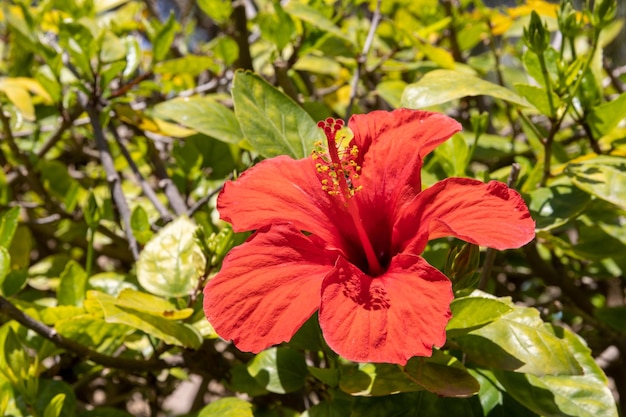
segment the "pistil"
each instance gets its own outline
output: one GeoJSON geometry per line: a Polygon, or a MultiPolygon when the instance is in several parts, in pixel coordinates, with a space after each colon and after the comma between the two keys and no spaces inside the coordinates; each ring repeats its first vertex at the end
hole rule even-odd
{"type": "MultiPolygon", "coordinates": [[[[319,122],[317,126],[324,130],[327,139],[328,149],[328,156],[330,157],[329,166],[325,169],[323,165],[319,164],[318,169],[329,170],[328,175],[332,180],[334,187],[327,192],[332,195],[339,195],[341,198],[352,220],[359,239],[365,253],[368,265],[370,275],[377,276],[383,272],[382,268],[367,234],[361,219],[360,211],[358,205],[351,199],[354,195],[361,187],[354,183],[358,177],[360,168],[354,161],[357,151],[356,147],[343,152],[341,157],[339,154],[339,148],[336,138],[337,133],[343,126],[343,120],[329,118],[324,121],[319,122]],[[346,157],[346,152],[353,157],[346,157]]],[[[330,187],[323,182],[328,180],[322,180],[323,187],[330,187]]]]}

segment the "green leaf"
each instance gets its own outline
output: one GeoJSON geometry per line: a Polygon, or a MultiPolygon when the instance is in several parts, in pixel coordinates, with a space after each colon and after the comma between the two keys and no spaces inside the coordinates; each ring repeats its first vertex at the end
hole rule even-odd
{"type": "Polygon", "coordinates": [[[0,247],[4,248],[9,249],[12,240],[18,225],[20,207],[14,207],[0,214],[0,247]]]}
{"type": "Polygon", "coordinates": [[[571,177],[574,184],[581,189],[590,194],[626,209],[626,158],[615,156],[599,156],[599,157],[588,159],[578,162],[570,162],[567,166],[565,172],[571,177]]]}
{"type": "Polygon", "coordinates": [[[354,403],[350,417],[412,417],[416,416],[441,417],[459,416],[468,417],[483,417],[484,415],[478,401],[475,397],[469,399],[461,398],[450,398],[442,397],[426,391],[411,393],[401,393],[396,395],[380,397],[358,397],[354,399],[354,403]]]}
{"type": "Polygon", "coordinates": [[[53,397],[45,408],[43,416],[46,417],[59,417],[62,409],[65,398],[65,394],[59,393],[53,397]]]}
{"type": "Polygon", "coordinates": [[[340,368],[339,388],[345,392],[355,396],[385,396],[400,392],[407,392],[422,391],[424,387],[411,378],[400,366],[393,364],[387,364],[361,363],[361,364],[350,366],[340,368]]]}
{"type": "Polygon", "coordinates": [[[274,13],[260,13],[257,17],[257,22],[261,31],[261,35],[266,39],[276,45],[277,51],[281,51],[287,46],[295,32],[295,25],[290,16],[286,14],[279,2],[272,3],[274,9],[274,13]]]}
{"type": "Polygon", "coordinates": [[[304,109],[299,106],[283,93],[272,86],[256,74],[244,72],[236,72],[234,79],[232,91],[235,109],[235,114],[240,124],[242,131],[254,150],[263,156],[267,158],[279,155],[288,155],[294,158],[303,158],[309,156],[315,142],[325,139],[322,132],[304,109]]]}
{"type": "Polygon", "coordinates": [[[172,12],[166,22],[160,27],[153,40],[153,62],[161,62],[166,56],[175,37],[178,26],[175,14],[172,12]]]}
{"type": "Polygon", "coordinates": [[[198,413],[198,417],[253,417],[252,404],[244,400],[233,397],[226,398],[222,398],[215,401],[205,407],[198,413]]]}
{"type": "Polygon", "coordinates": [[[314,8],[302,2],[296,1],[291,1],[285,4],[284,9],[288,14],[310,24],[325,33],[327,33],[351,43],[351,39],[337,26],[320,12],[314,8]]]}
{"type": "Polygon", "coordinates": [[[431,358],[419,357],[415,357],[409,360],[405,368],[405,371],[409,377],[427,390],[441,396],[448,397],[469,397],[478,393],[480,387],[477,381],[456,358],[438,350],[433,350],[433,354],[431,358]]]}
{"type": "Polygon", "coordinates": [[[197,0],[196,3],[201,10],[218,24],[223,24],[227,23],[229,18],[233,11],[232,6],[230,0],[197,0]]]}
{"type": "Polygon", "coordinates": [[[218,36],[206,45],[206,49],[212,52],[214,56],[217,60],[221,61],[222,65],[227,67],[235,63],[239,56],[239,47],[236,41],[229,36],[218,36]]]}
{"type": "Polygon", "coordinates": [[[130,224],[133,234],[137,240],[140,244],[144,244],[148,242],[154,235],[152,231],[147,212],[141,205],[137,205],[133,210],[131,214],[130,224]]]}
{"type": "Polygon", "coordinates": [[[65,305],[82,306],[85,296],[87,279],[87,275],[83,268],[79,264],[70,259],[60,277],[59,287],[57,291],[57,295],[58,305],[65,305]]]}
{"type": "Polygon", "coordinates": [[[433,45],[432,43],[420,41],[419,39],[415,39],[415,44],[426,57],[438,66],[444,69],[454,69],[456,64],[454,58],[450,52],[444,48],[433,45]]]}
{"type": "Polygon", "coordinates": [[[230,378],[226,383],[227,388],[235,392],[244,393],[253,397],[258,396],[265,395],[269,393],[265,387],[261,386],[254,377],[251,376],[245,364],[239,363],[234,365],[230,370],[230,378]]]}
{"type": "Polygon", "coordinates": [[[187,308],[180,310],[173,304],[163,298],[152,295],[131,289],[123,289],[117,297],[116,305],[144,312],[170,320],[183,320],[191,316],[193,313],[193,308],[187,308]]]}
{"type": "Polygon", "coordinates": [[[448,337],[455,337],[466,333],[474,329],[485,325],[496,320],[513,309],[510,305],[500,300],[493,298],[488,298],[484,296],[480,296],[480,292],[476,291],[472,296],[458,298],[453,300],[450,306],[452,313],[452,317],[448,323],[446,329],[448,337]]]}
{"type": "Polygon", "coordinates": [[[93,71],[91,65],[91,58],[97,50],[94,46],[94,36],[92,30],[80,22],[74,21],[68,19],[68,21],[63,21],[59,26],[59,46],[68,53],[71,59],[71,63],[79,70],[81,76],[89,80],[93,79],[93,71]]]}
{"type": "Polygon", "coordinates": [[[187,55],[183,57],[160,62],[155,65],[154,70],[155,74],[188,74],[192,76],[197,76],[203,72],[209,70],[213,72],[219,72],[220,68],[214,57],[203,56],[187,55]]]}
{"type": "Polygon", "coordinates": [[[446,141],[437,147],[434,152],[443,169],[448,176],[464,176],[468,162],[469,152],[469,147],[468,145],[461,135],[454,135],[451,139],[446,141]]]}
{"type": "Polygon", "coordinates": [[[182,216],[172,222],[159,231],[153,239],[147,243],[140,255],[137,265],[137,278],[140,284],[151,293],[164,297],[182,297],[188,295],[196,286],[199,278],[204,274],[205,264],[205,257],[200,247],[195,240],[194,235],[197,226],[185,216],[182,216]]]}
{"type": "Polygon", "coordinates": [[[9,273],[11,269],[10,260],[10,254],[6,248],[0,246],[0,291],[4,281],[6,277],[9,273]]]}
{"type": "MultiPolygon", "coordinates": [[[[547,88],[539,59],[536,53],[530,50],[527,50],[522,57],[524,66],[531,77],[544,88],[547,88]]],[[[543,54],[546,64],[547,71],[552,85],[556,85],[556,74],[558,73],[557,62],[559,60],[557,51],[552,47],[548,47],[543,54]]]]}
{"type": "Polygon", "coordinates": [[[508,370],[537,375],[564,374],[573,375],[580,374],[581,369],[564,340],[556,336],[542,321],[537,310],[532,308],[516,307],[511,311],[505,314],[496,320],[455,339],[460,346],[469,361],[487,368],[508,370]]]}
{"type": "Polygon", "coordinates": [[[533,411],[541,415],[547,415],[581,417],[617,417],[618,413],[614,399],[608,387],[608,381],[603,372],[595,362],[590,351],[579,336],[565,329],[561,329],[563,338],[583,369],[583,375],[563,376],[545,375],[540,378],[536,376],[505,372],[496,372],[498,380],[515,399],[533,411]]]}
{"type": "Polygon", "coordinates": [[[117,299],[104,293],[96,291],[88,291],[85,306],[88,311],[93,314],[103,313],[106,322],[123,324],[142,331],[155,337],[161,339],[166,343],[196,349],[200,346],[202,339],[200,335],[192,326],[160,317],[133,309],[120,306],[117,303],[117,299]]]}
{"type": "Polygon", "coordinates": [[[384,81],[378,84],[376,88],[377,94],[381,97],[394,108],[398,108],[401,107],[401,100],[403,92],[408,84],[404,81],[400,80],[390,80],[388,81],[384,81]]]}
{"type": "Polygon", "coordinates": [[[611,307],[597,308],[594,313],[597,317],[605,323],[617,330],[621,332],[626,333],[626,307],[622,306],[617,307],[611,307]]]}
{"type": "Polygon", "coordinates": [[[339,378],[339,371],[336,369],[324,368],[308,367],[309,373],[322,382],[327,385],[334,388],[338,386],[339,378]]]}
{"type": "Polygon", "coordinates": [[[74,210],[78,202],[81,189],[80,185],[77,180],[70,176],[66,165],[58,161],[54,161],[40,160],[38,167],[41,171],[41,175],[45,187],[54,197],[63,203],[67,212],[70,212],[74,210]]]}
{"type": "MultiPolygon", "coordinates": [[[[515,88],[521,96],[530,102],[541,113],[547,116],[552,116],[552,111],[549,104],[548,93],[544,88],[526,84],[515,84],[515,88]]],[[[559,99],[556,94],[552,93],[553,103],[556,108],[559,99]]]]}
{"type": "Polygon", "coordinates": [[[532,218],[536,221],[536,228],[540,230],[552,230],[561,226],[580,215],[587,207],[591,200],[589,194],[570,184],[565,183],[563,184],[555,184],[548,187],[542,187],[531,192],[529,196],[530,200],[528,206],[530,210],[532,218]]]}
{"type": "Polygon", "coordinates": [[[105,354],[113,354],[122,346],[128,335],[134,331],[130,326],[116,323],[108,323],[100,316],[88,314],[81,314],[61,319],[54,323],[54,328],[61,336],[75,341],[105,354]]]}
{"type": "Polygon", "coordinates": [[[586,120],[592,128],[595,137],[598,138],[609,133],[617,126],[619,122],[626,118],[626,93],[622,93],[617,98],[605,103],[593,107],[590,112],[586,115],[586,120]]]}
{"type": "MultiPolygon", "coordinates": [[[[75,417],[76,401],[77,403],[73,388],[66,382],[58,380],[53,380],[41,378],[37,395],[37,400],[35,405],[36,415],[44,415],[46,411],[55,400],[55,398],[58,403],[60,396],[64,396],[60,404],[54,406],[60,406],[58,417],[75,417]]],[[[52,408],[51,412],[56,411],[52,408]]]]}
{"type": "MultiPolygon", "coordinates": [[[[100,54],[100,60],[104,63],[108,63],[121,60],[126,57],[126,46],[123,40],[116,36],[113,32],[107,30],[103,32],[100,41],[101,45],[100,54]]],[[[124,64],[123,69],[125,66],[125,62],[124,64]]]]}
{"type": "Polygon", "coordinates": [[[211,98],[194,96],[186,98],[177,98],[163,102],[155,106],[154,110],[154,114],[161,118],[174,121],[184,126],[223,142],[234,144],[246,148],[250,148],[250,145],[246,142],[236,117],[233,111],[211,98]]]}
{"type": "Polygon", "coordinates": [[[334,417],[351,416],[352,399],[339,398],[341,399],[333,399],[332,401],[324,400],[321,401],[317,404],[302,413],[300,417],[334,417]]]}
{"type": "Polygon", "coordinates": [[[504,87],[479,78],[469,73],[459,71],[442,69],[429,72],[417,82],[407,86],[402,97],[402,105],[408,108],[419,109],[444,103],[467,96],[489,95],[524,107],[530,106],[528,102],[514,92],[504,87]]]}
{"type": "Polygon", "coordinates": [[[283,394],[296,391],[300,389],[304,386],[305,379],[308,374],[308,369],[303,354],[290,348],[282,347],[274,347],[261,352],[248,364],[248,372],[255,378],[258,383],[269,391],[274,393],[283,394]]]}

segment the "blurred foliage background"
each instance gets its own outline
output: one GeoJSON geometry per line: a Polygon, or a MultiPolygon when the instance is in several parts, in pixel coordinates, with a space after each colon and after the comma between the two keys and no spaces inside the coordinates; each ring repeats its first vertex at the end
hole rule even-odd
{"type": "Polygon", "coordinates": [[[5,0],[0,7],[0,410],[1,416],[86,417],[159,416],[499,416],[615,416],[626,411],[626,124],[624,3],[613,0],[577,1],[386,0],[382,1],[312,0],[175,0],[5,0]],[[423,256],[453,279],[456,296],[446,345],[431,358],[415,358],[405,367],[380,364],[353,364],[331,356],[312,317],[290,343],[252,356],[219,339],[202,313],[201,291],[229,250],[248,236],[233,233],[215,212],[215,198],[223,183],[262,159],[282,154],[307,158],[315,142],[299,135],[318,120],[398,107],[443,111],[463,123],[465,130],[437,149],[424,165],[423,180],[427,186],[448,175],[501,180],[521,191],[537,223],[537,239],[522,249],[498,253],[443,239],[432,242],[423,256]]]}

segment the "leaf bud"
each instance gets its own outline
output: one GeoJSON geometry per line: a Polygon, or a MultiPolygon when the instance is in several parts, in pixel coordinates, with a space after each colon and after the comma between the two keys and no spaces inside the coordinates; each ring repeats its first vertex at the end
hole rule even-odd
{"type": "Polygon", "coordinates": [[[615,21],[616,14],[617,10],[617,2],[614,0],[599,0],[595,3],[591,19],[591,23],[597,30],[605,28],[607,26],[611,23],[615,21]]]}
{"type": "Polygon", "coordinates": [[[538,55],[541,55],[548,48],[550,40],[550,34],[546,25],[544,25],[538,14],[532,10],[530,23],[528,28],[524,28],[524,34],[523,38],[528,48],[538,55]]]}

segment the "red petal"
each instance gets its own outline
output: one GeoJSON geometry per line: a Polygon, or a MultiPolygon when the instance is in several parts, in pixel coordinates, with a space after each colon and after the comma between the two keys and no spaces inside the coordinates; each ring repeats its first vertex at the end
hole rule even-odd
{"type": "Polygon", "coordinates": [[[272,345],[289,340],[301,326],[319,307],[321,285],[324,277],[331,269],[337,255],[322,249],[316,241],[288,225],[277,225],[265,228],[255,234],[245,243],[233,249],[226,257],[221,270],[204,288],[204,311],[209,321],[220,336],[227,340],[232,340],[240,350],[258,352],[272,345]]]}
{"type": "Polygon", "coordinates": [[[362,174],[359,184],[364,188],[355,195],[363,212],[369,212],[363,219],[366,228],[373,241],[377,242],[377,252],[388,250],[391,236],[389,232],[398,212],[421,191],[421,180],[420,173],[424,156],[461,129],[460,123],[442,114],[404,109],[399,109],[392,112],[376,111],[363,115],[356,115],[351,118],[349,126],[354,133],[354,141],[363,155],[362,174]]]}
{"type": "MultiPolygon", "coordinates": [[[[322,190],[320,181],[317,177],[314,164],[311,158],[296,160],[286,156],[279,156],[261,162],[243,173],[239,179],[227,183],[218,198],[217,207],[222,219],[232,223],[234,231],[243,231],[257,229],[270,224],[281,223],[291,223],[298,229],[310,232],[319,236],[333,248],[345,248],[349,246],[342,239],[341,230],[352,224],[337,198],[331,198],[322,190]]],[[[345,231],[344,236],[350,236],[350,231],[345,231]]]]}
{"type": "Polygon", "coordinates": [[[405,364],[412,356],[431,356],[433,346],[442,346],[445,342],[445,327],[451,315],[449,305],[453,297],[450,281],[440,272],[431,266],[422,258],[417,256],[400,254],[394,257],[388,270],[381,276],[373,278],[366,275],[353,265],[340,258],[334,270],[324,279],[319,318],[324,337],[331,348],[346,359],[359,362],[383,362],[405,364]]]}
{"type": "MultiPolygon", "coordinates": [[[[448,139],[455,133],[461,130],[461,124],[445,115],[438,113],[400,108],[390,112],[384,111],[373,111],[369,113],[352,116],[348,124],[354,135],[353,144],[357,145],[362,154],[369,152],[370,146],[380,143],[395,155],[403,159],[412,158],[416,151],[422,159],[437,146],[448,139]]],[[[402,167],[401,163],[392,159],[389,163],[397,162],[402,167]]]]}
{"type": "Polygon", "coordinates": [[[448,236],[453,236],[468,242],[501,250],[521,247],[533,239],[535,235],[535,224],[525,203],[519,193],[500,182],[492,181],[486,184],[476,180],[464,178],[448,178],[423,191],[407,209],[398,218],[394,227],[396,250],[420,254],[427,240],[448,236]]]}

